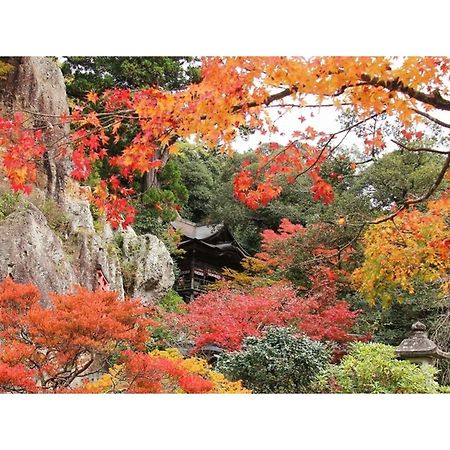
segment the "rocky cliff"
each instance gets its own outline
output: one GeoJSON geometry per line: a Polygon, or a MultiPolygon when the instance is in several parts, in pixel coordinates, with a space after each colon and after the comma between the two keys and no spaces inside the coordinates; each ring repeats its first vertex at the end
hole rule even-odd
{"type": "Polygon", "coordinates": [[[69,125],[60,123],[60,116],[69,112],[64,81],[61,71],[55,62],[49,58],[39,57],[15,57],[11,58],[3,58],[10,68],[5,77],[0,82],[0,111],[7,114],[13,111],[20,111],[27,119],[27,123],[36,128],[41,128],[44,132],[44,141],[46,148],[46,152],[42,161],[42,176],[40,181],[44,183],[47,194],[59,203],[64,201],[65,182],[71,166],[70,156],[61,157],[59,153],[67,138],[69,131],[69,125]]]}
{"type": "Polygon", "coordinates": [[[88,201],[84,200],[76,183],[68,179],[71,159],[59,156],[57,142],[65,141],[68,131],[67,126],[58,125],[57,117],[68,110],[63,77],[55,62],[47,58],[6,58],[12,69],[6,79],[0,82],[0,111],[6,115],[18,110],[25,111],[36,126],[45,126],[45,136],[47,151],[41,168],[38,186],[30,197],[11,193],[5,180],[0,180],[0,280],[9,275],[19,282],[32,282],[39,287],[43,295],[43,301],[49,304],[48,292],[68,292],[77,284],[94,290],[98,288],[99,273],[105,278],[111,290],[117,291],[122,298],[125,294],[138,297],[146,304],[161,298],[172,286],[174,281],[173,262],[164,244],[153,235],[138,236],[131,228],[116,232],[100,220],[95,225],[88,201]]]}

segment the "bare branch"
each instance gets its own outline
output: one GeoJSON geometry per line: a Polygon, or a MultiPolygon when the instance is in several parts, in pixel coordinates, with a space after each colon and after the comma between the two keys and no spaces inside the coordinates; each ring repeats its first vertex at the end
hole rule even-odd
{"type": "Polygon", "coordinates": [[[450,151],[444,151],[428,148],[419,148],[409,147],[393,139],[390,141],[394,143],[404,149],[411,152],[427,152],[432,153],[443,154],[447,155],[450,154],[450,151]]]}
{"type": "Polygon", "coordinates": [[[409,206],[423,202],[432,196],[439,186],[443,179],[450,166],[450,153],[449,153],[440,172],[435,180],[433,184],[430,188],[425,194],[418,198],[414,198],[406,200],[399,208],[387,216],[376,220],[367,222],[367,224],[379,224],[391,220],[398,215],[401,211],[405,209],[409,206]]]}
{"type": "Polygon", "coordinates": [[[358,122],[347,127],[337,132],[333,133],[334,136],[345,132],[357,127],[358,126],[362,124],[383,114],[387,111],[385,110],[381,111],[383,112],[377,113],[376,113],[367,118],[363,119],[358,122]]]}
{"type": "Polygon", "coordinates": [[[362,165],[366,164],[370,162],[372,162],[376,159],[372,158],[370,158],[368,159],[363,161],[355,162],[353,163],[356,165],[362,165]]]}
{"type": "Polygon", "coordinates": [[[411,205],[419,203],[424,201],[428,199],[437,189],[444,178],[450,166],[450,152],[448,155],[439,174],[438,175],[433,184],[430,188],[427,193],[420,197],[415,199],[408,200],[404,203],[407,205],[411,205]]]}
{"type": "Polygon", "coordinates": [[[449,124],[438,119],[424,112],[414,108],[413,110],[418,114],[428,119],[441,126],[448,128],[450,128],[450,124],[449,124]]]}
{"type": "MultiPolygon", "coordinates": [[[[288,103],[284,104],[271,104],[266,106],[269,108],[281,108],[285,107],[300,108],[300,109],[307,108],[311,108],[332,107],[336,107],[336,105],[332,103],[324,104],[311,104],[305,105],[297,104],[288,103]]],[[[348,102],[344,102],[339,104],[341,105],[339,106],[350,106],[353,104],[348,102]]]]}

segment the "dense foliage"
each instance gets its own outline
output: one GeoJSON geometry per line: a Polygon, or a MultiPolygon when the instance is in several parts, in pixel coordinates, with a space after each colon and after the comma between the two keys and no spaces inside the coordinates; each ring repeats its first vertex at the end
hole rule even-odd
{"type": "Polygon", "coordinates": [[[354,322],[357,313],[349,309],[347,303],[334,299],[332,290],[323,279],[316,287],[309,296],[301,297],[292,286],[285,284],[276,284],[265,287],[257,288],[245,293],[225,288],[201,295],[186,306],[186,312],[173,317],[174,328],[185,329],[195,342],[196,349],[206,344],[215,344],[230,350],[235,350],[240,348],[245,337],[250,336],[259,336],[270,325],[287,326],[292,325],[313,339],[345,342],[352,339],[349,332],[354,322]]]}
{"type": "Polygon", "coordinates": [[[130,349],[143,350],[148,336],[146,329],[152,322],[145,317],[146,311],[138,301],[129,300],[121,302],[117,300],[117,294],[113,292],[91,292],[81,288],[72,294],[51,294],[52,308],[44,308],[40,302],[40,294],[35,286],[16,284],[8,277],[0,283],[0,337],[1,341],[0,354],[1,371],[7,381],[16,372],[20,383],[12,388],[9,382],[1,390],[32,391],[52,391],[67,388],[75,381],[89,374],[94,367],[99,370],[121,349],[130,349]]]}
{"type": "Polygon", "coordinates": [[[416,285],[425,283],[439,285],[444,294],[448,294],[450,287],[448,276],[450,269],[450,225],[448,221],[450,214],[450,198],[443,196],[438,200],[429,202],[427,211],[423,212],[418,210],[402,211],[395,219],[381,224],[375,229],[370,229],[365,236],[365,260],[363,265],[354,272],[354,279],[360,290],[370,302],[380,301],[387,305],[394,301],[402,302],[404,292],[414,294],[416,285]]]}
{"type": "Polygon", "coordinates": [[[309,338],[298,334],[293,329],[269,327],[261,337],[248,337],[244,339],[242,349],[237,352],[226,353],[220,357],[217,366],[217,370],[224,373],[230,379],[242,380],[244,385],[256,393],[304,393],[310,391],[310,386],[316,375],[325,369],[329,358],[329,353],[324,345],[309,338]]]}
{"type": "Polygon", "coordinates": [[[418,366],[411,362],[396,359],[395,348],[383,344],[367,343],[353,343],[349,353],[344,357],[339,365],[330,365],[327,371],[320,375],[317,387],[321,392],[344,393],[383,393],[387,394],[402,393],[437,393],[443,390],[435,380],[437,370],[429,365],[418,366]]]}
{"type": "Polygon", "coordinates": [[[212,371],[204,360],[193,358],[184,359],[178,351],[174,350],[146,352],[145,344],[150,338],[150,325],[156,325],[156,321],[146,317],[152,312],[135,300],[119,301],[113,292],[91,292],[81,289],[73,294],[51,294],[52,308],[45,308],[39,303],[40,297],[37,289],[33,286],[14,283],[9,277],[0,284],[0,392],[75,392],[109,392],[154,393],[184,392],[189,393],[248,393],[238,382],[230,382],[222,374],[212,371]],[[87,384],[91,375],[103,375],[96,382],[87,384]]]}
{"type": "Polygon", "coordinates": [[[240,381],[230,381],[222,374],[211,369],[205,360],[193,357],[184,358],[177,349],[168,349],[163,351],[154,350],[149,355],[140,355],[138,360],[135,355],[129,355],[125,363],[121,365],[116,365],[109,369],[109,373],[104,375],[97,381],[88,385],[87,390],[92,392],[107,393],[236,393],[244,394],[251,392],[243,387],[240,381]]]}
{"type": "Polygon", "coordinates": [[[163,89],[171,90],[184,88],[190,82],[199,81],[199,72],[194,63],[193,58],[185,57],[78,57],[70,56],[63,59],[62,70],[66,77],[68,95],[83,99],[88,91],[102,92],[106,89],[121,87],[131,89],[149,87],[157,85],[163,89]]]}

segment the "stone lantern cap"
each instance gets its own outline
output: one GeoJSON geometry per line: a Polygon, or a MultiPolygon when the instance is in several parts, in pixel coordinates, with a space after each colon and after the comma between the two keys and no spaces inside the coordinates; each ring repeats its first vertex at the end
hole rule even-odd
{"type": "Polygon", "coordinates": [[[410,337],[403,340],[396,349],[398,357],[406,359],[413,358],[422,358],[426,357],[440,359],[446,359],[450,358],[450,353],[445,352],[438,348],[436,344],[428,338],[426,327],[423,323],[417,322],[412,325],[412,334],[410,337]]]}

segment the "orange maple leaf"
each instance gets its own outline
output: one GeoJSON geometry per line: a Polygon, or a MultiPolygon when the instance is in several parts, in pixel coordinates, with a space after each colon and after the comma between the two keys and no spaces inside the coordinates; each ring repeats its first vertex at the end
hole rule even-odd
{"type": "Polygon", "coordinates": [[[98,94],[96,92],[90,91],[87,95],[86,97],[88,102],[96,103],[98,100],[98,94]]]}

